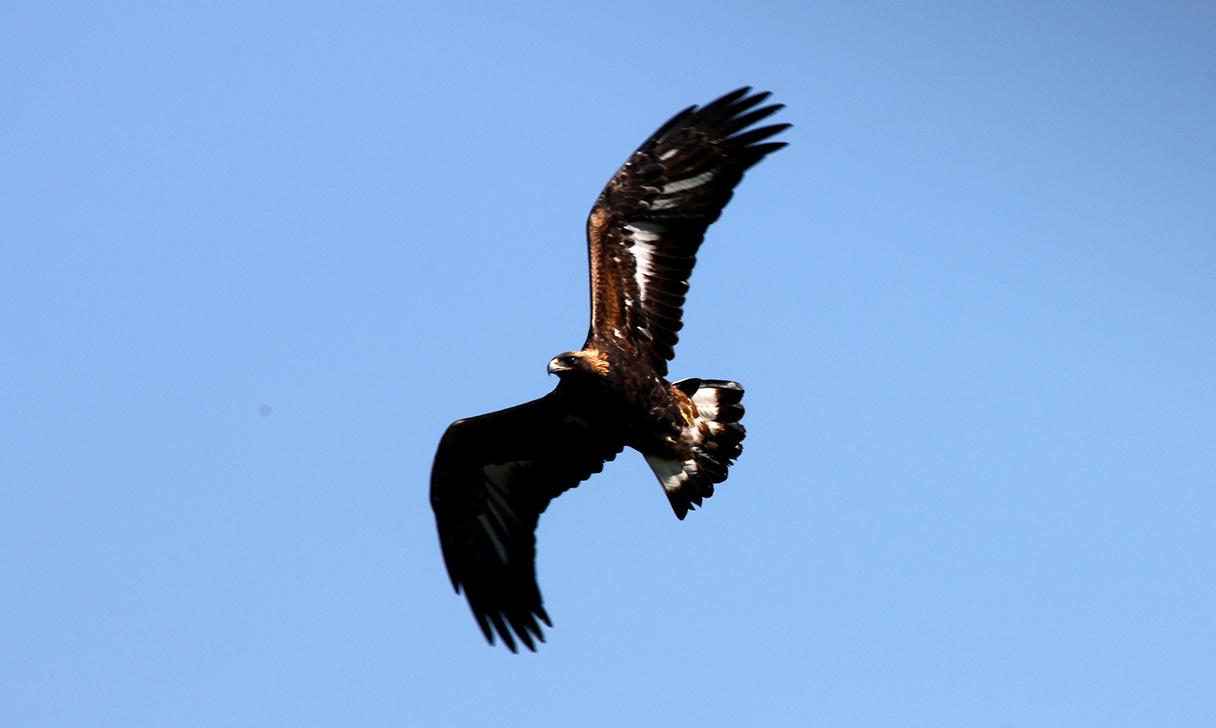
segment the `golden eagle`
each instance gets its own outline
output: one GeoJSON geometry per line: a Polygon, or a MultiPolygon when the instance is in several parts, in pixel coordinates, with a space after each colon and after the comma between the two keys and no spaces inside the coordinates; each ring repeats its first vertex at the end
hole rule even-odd
{"type": "Polygon", "coordinates": [[[627,445],[640,452],[656,475],[678,519],[710,496],[742,449],[743,388],[736,382],[706,379],[666,380],[667,362],[673,358],[688,283],[705,231],[719,216],[746,170],[786,143],[766,141],[791,125],[785,123],[749,128],[783,107],[779,104],[761,105],[770,96],[743,87],[707,104],[679,112],[649,137],[613,176],[594,204],[587,222],[591,299],[591,324],[583,348],[554,356],[547,371],[560,377],[555,390],[533,402],[452,423],[440,441],[433,467],[430,496],[447,570],[457,592],[463,589],[479,626],[492,645],[495,631],[511,651],[516,651],[515,635],[532,651],[544,637],[537,619],[550,626],[535,576],[535,527],[550,501],[598,471],[627,445]]]}

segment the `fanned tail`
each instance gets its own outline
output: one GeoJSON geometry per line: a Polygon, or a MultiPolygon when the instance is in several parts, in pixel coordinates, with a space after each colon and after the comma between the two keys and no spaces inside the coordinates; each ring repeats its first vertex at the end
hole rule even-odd
{"type": "Polygon", "coordinates": [[[744,391],[740,384],[727,380],[687,379],[673,383],[672,387],[688,397],[682,408],[687,424],[681,444],[686,449],[682,457],[667,457],[660,455],[646,455],[646,460],[662,485],[676,515],[681,520],[714,493],[714,485],[727,479],[730,466],[741,453],[745,430],[740,421],[745,411],[741,403],[744,391]]]}

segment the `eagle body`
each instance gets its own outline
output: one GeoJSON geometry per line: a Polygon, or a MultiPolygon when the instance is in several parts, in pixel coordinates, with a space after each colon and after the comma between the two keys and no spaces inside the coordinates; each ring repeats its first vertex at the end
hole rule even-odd
{"type": "Polygon", "coordinates": [[[745,171],[785,143],[765,141],[790,125],[752,126],[783,107],[761,104],[769,96],[743,87],[701,107],[685,108],[652,134],[612,177],[593,205],[587,224],[591,293],[591,323],[583,348],[552,357],[547,370],[560,379],[551,393],[525,404],[453,422],[441,438],[432,471],[430,496],[447,571],[457,592],[463,590],[481,630],[491,645],[496,635],[514,652],[517,639],[530,649],[545,639],[539,623],[550,624],[535,577],[535,528],[549,501],[593,475],[627,446],[642,454],[660,483],[676,516],[681,519],[711,496],[743,449],[743,386],[723,379],[667,379],[667,363],[673,358],[689,279],[706,230],[719,216],[745,171]]]}

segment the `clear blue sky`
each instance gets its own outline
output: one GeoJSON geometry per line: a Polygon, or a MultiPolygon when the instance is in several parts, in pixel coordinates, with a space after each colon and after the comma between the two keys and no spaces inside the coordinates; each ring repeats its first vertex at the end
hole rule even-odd
{"type": "Polygon", "coordinates": [[[770,3],[626,3],[405,6],[385,4],[177,7],[13,4],[0,24],[0,596],[0,716],[11,726],[1076,726],[1213,726],[1216,722],[1216,14],[1213,3],[770,3]],[[553,505],[540,524],[539,574],[555,627],[539,655],[488,648],[444,572],[426,493],[433,448],[448,421],[528,400],[548,390],[547,359],[580,344],[587,326],[584,216],[603,183],[635,145],[675,110],[749,83],[785,102],[790,146],[752,170],[701,253],[673,375],[735,378],[747,385],[747,450],[707,508],[678,523],[641,458],[630,452],[553,505]]]}

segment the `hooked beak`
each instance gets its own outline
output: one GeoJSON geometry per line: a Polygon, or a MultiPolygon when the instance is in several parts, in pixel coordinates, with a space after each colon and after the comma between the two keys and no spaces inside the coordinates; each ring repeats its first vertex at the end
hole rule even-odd
{"type": "Polygon", "coordinates": [[[547,369],[547,373],[550,375],[569,370],[569,367],[565,367],[558,363],[558,358],[554,357],[548,364],[547,369]]]}

